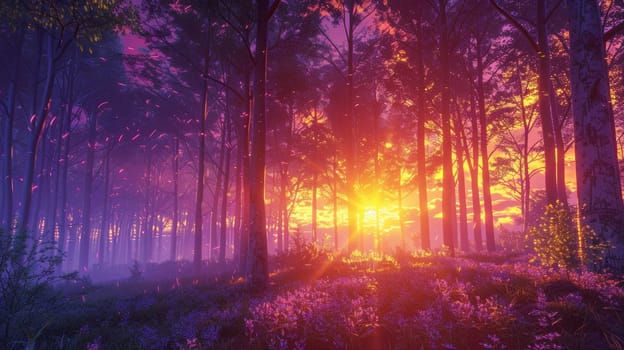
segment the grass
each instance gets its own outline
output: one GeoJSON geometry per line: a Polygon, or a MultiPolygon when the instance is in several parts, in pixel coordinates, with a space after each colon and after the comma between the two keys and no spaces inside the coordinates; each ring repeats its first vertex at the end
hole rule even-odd
{"type": "MultiPolygon", "coordinates": [[[[624,348],[624,289],[621,280],[608,275],[564,269],[553,270],[529,265],[519,257],[485,256],[451,257],[401,254],[395,258],[363,255],[340,257],[314,254],[307,261],[275,261],[269,290],[262,295],[254,295],[247,291],[245,284],[225,273],[202,278],[168,276],[160,279],[126,280],[99,285],[86,282],[64,286],[65,307],[57,313],[38,339],[38,349],[242,349],[476,349],[612,349],[624,348]]],[[[153,266],[153,273],[157,276],[158,266],[153,266]]],[[[169,272],[171,266],[162,267],[169,272]]]]}

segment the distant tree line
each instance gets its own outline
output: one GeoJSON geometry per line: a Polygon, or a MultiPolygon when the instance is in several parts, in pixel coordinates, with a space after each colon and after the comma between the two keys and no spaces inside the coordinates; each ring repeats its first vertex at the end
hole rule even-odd
{"type": "Polygon", "coordinates": [[[526,233],[535,222],[530,213],[569,200],[565,168],[574,146],[580,220],[613,244],[604,263],[621,267],[624,250],[619,160],[623,151],[621,100],[622,90],[622,7],[615,2],[534,0],[529,2],[461,0],[222,1],[218,0],[73,1],[15,0],[0,4],[0,46],[1,200],[2,250],[23,237],[52,241],[66,256],[65,269],[192,258],[198,271],[205,259],[222,263],[232,261],[259,286],[266,284],[268,253],[288,251],[292,241],[293,213],[303,202],[310,207],[310,239],[338,250],[382,249],[385,234],[380,219],[381,203],[396,202],[398,219],[393,232],[400,236],[400,248],[432,250],[436,245],[432,228],[432,193],[441,187],[442,243],[450,253],[497,249],[495,204],[502,189],[519,208],[518,223],[526,233]],[[376,215],[372,235],[364,234],[365,211],[372,206],[376,215]],[[331,230],[320,230],[319,218],[322,209],[330,208],[331,230]]]}

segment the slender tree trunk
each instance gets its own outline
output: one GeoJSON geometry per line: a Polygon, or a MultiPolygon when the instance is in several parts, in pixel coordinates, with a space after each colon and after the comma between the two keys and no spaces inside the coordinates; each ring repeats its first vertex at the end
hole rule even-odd
{"type": "Polygon", "coordinates": [[[218,253],[218,236],[217,223],[220,217],[218,212],[220,195],[222,187],[221,184],[223,180],[225,155],[226,151],[226,117],[224,116],[221,132],[220,148],[219,157],[218,168],[216,171],[216,179],[211,214],[210,247],[209,259],[216,260],[218,253]]]}
{"type": "Polygon", "coordinates": [[[332,194],[333,214],[334,243],[334,247],[337,252],[339,249],[338,224],[338,207],[337,202],[338,187],[337,189],[338,183],[338,177],[337,168],[338,164],[337,159],[337,151],[334,147],[333,164],[333,190],[332,194]]]}
{"type": "MultiPolygon", "coordinates": [[[[226,148],[225,163],[224,167],[222,199],[221,208],[221,216],[220,220],[221,222],[220,233],[219,256],[219,263],[225,264],[227,243],[227,219],[228,195],[230,171],[230,167],[231,151],[230,147],[224,144],[226,148]]],[[[230,137],[230,126],[229,115],[226,115],[226,136],[229,142],[230,137]]]]}
{"type": "Polygon", "coordinates": [[[425,68],[423,54],[424,54],[422,44],[424,33],[423,35],[422,23],[419,22],[418,27],[419,44],[417,54],[417,73],[418,95],[417,104],[418,108],[417,127],[417,178],[419,205],[419,214],[421,245],[421,249],[428,251],[431,249],[427,186],[426,159],[427,155],[426,138],[426,97],[425,93],[426,87],[425,76],[425,68]]]}
{"type": "Polygon", "coordinates": [[[466,196],[464,165],[464,147],[461,136],[463,125],[460,120],[461,116],[457,115],[455,119],[456,154],[457,164],[458,190],[459,218],[459,237],[460,247],[462,251],[467,252],[469,251],[468,231],[466,196]]]}
{"type": "Polygon", "coordinates": [[[375,145],[374,162],[374,178],[373,183],[375,194],[374,193],[375,198],[374,202],[375,206],[375,220],[374,243],[374,248],[376,252],[381,253],[381,238],[380,233],[381,229],[380,216],[380,202],[382,199],[382,192],[381,185],[379,180],[381,176],[380,173],[380,164],[379,160],[380,156],[379,147],[379,138],[378,131],[380,127],[379,122],[380,113],[374,109],[373,137],[373,141],[375,145]]]}
{"type": "Polygon", "coordinates": [[[23,187],[24,191],[20,213],[18,217],[21,221],[19,224],[18,234],[25,237],[29,228],[29,217],[31,213],[32,195],[34,190],[33,185],[37,150],[42,133],[47,117],[49,106],[49,100],[51,98],[55,77],[52,36],[46,34],[47,40],[46,79],[42,90],[41,99],[30,125],[31,129],[28,139],[26,155],[26,163],[24,173],[24,180],[23,187]]]}
{"type": "MultiPolygon", "coordinates": [[[[240,266],[241,236],[242,224],[241,220],[242,208],[241,209],[243,192],[242,185],[242,160],[243,156],[241,151],[241,145],[238,143],[237,150],[236,164],[234,169],[235,175],[235,186],[234,221],[233,227],[234,233],[234,254],[233,261],[239,261],[240,266]]],[[[237,134],[237,140],[240,140],[239,136],[237,134]]]]}
{"type": "Polygon", "coordinates": [[[59,142],[63,142],[63,162],[60,176],[61,178],[61,187],[58,200],[61,210],[59,221],[59,245],[60,253],[64,255],[66,244],[68,227],[67,226],[67,200],[68,184],[69,155],[71,136],[71,125],[73,102],[73,81],[69,87],[70,95],[66,108],[66,116],[63,120],[63,133],[59,142]]]}
{"type": "Polygon", "coordinates": [[[96,117],[94,113],[89,115],[88,126],[89,130],[88,134],[87,151],[85,167],[85,174],[83,200],[83,207],[82,226],[80,242],[79,261],[79,269],[86,272],[89,267],[89,254],[91,239],[91,203],[93,180],[94,156],[96,144],[96,117]]]}
{"type": "MultiPolygon", "coordinates": [[[[1,175],[3,197],[0,198],[3,202],[0,220],[0,226],[6,226],[6,234],[10,233],[13,227],[13,195],[14,191],[13,184],[13,126],[15,115],[18,80],[20,76],[22,51],[25,29],[21,27],[20,33],[17,39],[17,46],[14,53],[16,55],[13,67],[12,76],[9,84],[7,96],[7,108],[8,112],[3,124],[4,129],[2,134],[3,138],[2,142],[3,146],[2,163],[2,167],[4,171],[1,175]]],[[[4,244],[9,240],[5,237],[0,237],[0,248],[4,247],[4,244]]]]}
{"type": "Polygon", "coordinates": [[[560,116],[560,108],[556,93],[549,78],[549,96],[553,126],[555,144],[556,162],[556,176],[558,199],[567,206],[568,205],[567,196],[567,192],[565,180],[566,179],[565,172],[565,155],[566,149],[562,133],[562,128],[563,126],[561,122],[562,116],[560,116]]]}
{"type": "Polygon", "coordinates": [[[170,249],[170,261],[177,261],[177,250],[179,211],[179,200],[178,196],[179,178],[179,139],[176,135],[174,138],[174,146],[173,169],[173,213],[171,234],[170,249]]]}
{"type": "Polygon", "coordinates": [[[399,167],[397,177],[398,175],[397,182],[397,202],[398,208],[399,224],[401,243],[401,248],[403,251],[407,251],[407,247],[405,229],[404,217],[403,210],[404,212],[403,205],[403,198],[401,178],[401,167],[399,167]]]}
{"type": "MultiPolygon", "coordinates": [[[[605,53],[599,7],[597,0],[567,0],[570,20],[570,48],[572,97],[574,116],[575,145],[578,197],[581,225],[587,225],[601,237],[609,241],[612,247],[607,250],[603,262],[605,267],[617,273],[624,273],[624,211],[617,154],[613,111],[610,102],[610,94],[608,70],[605,60],[605,53]]],[[[580,242],[583,247],[585,242],[580,242]]]]}
{"type": "Polygon", "coordinates": [[[546,199],[548,204],[554,204],[558,198],[557,182],[556,145],[553,132],[553,122],[549,97],[550,75],[550,57],[546,27],[546,0],[537,0],[537,23],[538,45],[540,52],[538,52],[538,89],[539,97],[538,101],[543,134],[544,152],[544,168],[546,199]]]}
{"type": "MultiPolygon", "coordinates": [[[[202,111],[200,118],[199,146],[197,182],[195,209],[194,248],[193,258],[195,274],[197,275],[201,272],[202,258],[203,212],[202,208],[203,204],[205,167],[205,149],[206,127],[208,112],[208,83],[205,79],[204,84],[202,111]]],[[[205,69],[207,71],[208,61],[208,54],[207,54],[204,61],[205,69]]]]}
{"type": "Polygon", "coordinates": [[[106,151],[104,161],[104,187],[103,191],[104,195],[103,198],[102,217],[99,241],[98,262],[100,268],[104,266],[105,256],[107,253],[107,245],[109,241],[109,227],[108,216],[110,177],[110,154],[112,149],[109,147],[106,151]]]}
{"type": "Polygon", "coordinates": [[[348,128],[346,142],[346,172],[347,190],[348,212],[348,241],[347,247],[350,252],[359,248],[364,249],[358,244],[359,236],[357,220],[358,211],[356,186],[357,176],[357,141],[356,122],[354,114],[354,60],[353,56],[354,52],[354,31],[355,27],[354,20],[354,1],[347,1],[345,11],[348,12],[348,22],[345,29],[346,33],[348,49],[347,54],[347,97],[346,120],[348,128]]]}
{"type": "Polygon", "coordinates": [[[254,76],[254,108],[251,120],[251,150],[252,154],[250,163],[249,180],[250,199],[249,204],[249,253],[247,274],[249,275],[252,288],[256,290],[264,290],[268,285],[268,257],[264,193],[265,189],[265,164],[266,124],[266,108],[265,104],[266,84],[267,49],[268,21],[268,0],[257,0],[257,31],[254,76]]]}
{"type": "Polygon", "coordinates": [[[527,216],[529,212],[531,187],[529,164],[529,135],[531,127],[525,104],[525,94],[520,73],[520,66],[518,62],[517,67],[517,76],[521,115],[523,126],[523,144],[521,149],[522,155],[522,174],[521,178],[523,182],[522,187],[521,200],[523,228],[523,233],[528,234],[528,223],[527,216]]]}
{"type": "Polygon", "coordinates": [[[247,265],[249,252],[250,226],[250,164],[249,141],[249,135],[251,119],[251,107],[252,99],[250,85],[250,77],[247,75],[246,90],[248,98],[246,105],[247,109],[245,115],[245,120],[243,130],[241,131],[240,144],[242,155],[242,201],[241,205],[240,254],[240,265],[239,269],[243,275],[248,272],[247,265]]]}
{"type": "Polygon", "coordinates": [[[319,243],[318,242],[317,227],[317,214],[318,210],[317,205],[317,197],[318,179],[318,175],[315,169],[312,180],[312,215],[312,239],[315,244],[319,243]]]}
{"type": "Polygon", "coordinates": [[[79,226],[77,218],[77,214],[74,210],[71,221],[67,228],[69,231],[67,255],[67,262],[66,266],[69,270],[75,268],[76,248],[78,242],[78,237],[77,233],[79,226]]]}
{"type": "Polygon", "coordinates": [[[489,171],[488,133],[488,127],[485,104],[485,87],[483,79],[484,72],[483,61],[483,57],[481,53],[481,43],[478,39],[477,44],[477,93],[479,112],[480,136],[480,147],[482,170],[483,202],[485,218],[485,225],[486,247],[489,252],[495,251],[494,226],[492,200],[490,187],[491,187],[489,171]]]}
{"type": "MultiPolygon", "coordinates": [[[[50,202],[49,207],[50,208],[46,222],[46,227],[45,232],[49,232],[49,240],[53,242],[56,236],[55,232],[57,228],[58,208],[61,186],[61,171],[64,160],[62,150],[63,152],[63,132],[64,120],[70,116],[66,114],[66,109],[62,109],[59,116],[58,127],[58,132],[56,135],[54,156],[56,160],[54,163],[54,188],[51,193],[55,194],[49,198],[50,202]]],[[[63,248],[60,242],[56,242],[56,247],[62,250],[63,248]]],[[[69,103],[66,95],[64,99],[65,103],[69,103]]],[[[67,95],[71,93],[66,91],[67,95]]]]}
{"type": "Polygon", "coordinates": [[[38,173],[33,181],[33,188],[37,188],[37,192],[33,192],[33,207],[28,222],[32,222],[32,237],[38,241],[45,238],[45,225],[43,231],[41,225],[41,220],[44,216],[41,208],[44,201],[43,193],[50,193],[50,182],[52,174],[50,174],[50,160],[53,156],[48,152],[51,145],[49,135],[51,131],[49,127],[45,127],[42,133],[42,139],[40,142],[40,148],[38,151],[37,163],[34,167],[38,173]]]}
{"type": "Polygon", "coordinates": [[[449,249],[449,253],[454,257],[455,249],[455,245],[454,241],[456,222],[456,211],[454,198],[455,186],[453,171],[451,122],[450,112],[449,61],[449,53],[448,33],[446,13],[447,0],[439,0],[440,40],[440,64],[441,76],[440,80],[442,89],[441,98],[442,139],[443,186],[442,203],[443,221],[442,225],[443,235],[443,243],[449,249]]]}
{"type": "MultiPolygon", "coordinates": [[[[469,161],[470,169],[473,216],[473,234],[475,242],[475,248],[478,252],[483,249],[482,235],[481,204],[479,193],[479,135],[478,118],[479,114],[477,111],[476,104],[473,95],[471,98],[471,111],[472,153],[472,162],[469,161]]],[[[467,154],[466,158],[470,160],[471,156],[467,154]]],[[[466,142],[465,132],[464,134],[464,138],[466,142]]]]}
{"type": "Polygon", "coordinates": [[[142,238],[143,256],[143,260],[146,262],[152,262],[154,233],[153,226],[153,216],[152,189],[152,154],[148,150],[147,159],[145,183],[145,197],[144,210],[145,214],[144,219],[144,233],[142,238]]]}

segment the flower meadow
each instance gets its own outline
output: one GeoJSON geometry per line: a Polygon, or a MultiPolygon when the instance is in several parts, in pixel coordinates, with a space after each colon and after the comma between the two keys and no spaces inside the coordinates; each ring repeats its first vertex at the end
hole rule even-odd
{"type": "MultiPolygon", "coordinates": [[[[359,256],[355,259],[333,259],[317,266],[308,264],[295,268],[278,270],[273,274],[270,289],[262,294],[250,292],[241,280],[221,277],[202,280],[176,280],[172,283],[139,281],[126,281],[109,285],[82,284],[64,293],[66,307],[59,310],[37,337],[37,348],[96,349],[611,349],[624,347],[624,289],[622,280],[609,275],[578,270],[552,269],[529,265],[523,261],[514,262],[494,261],[502,259],[455,258],[440,256],[404,256],[400,259],[359,256]]],[[[23,348],[23,342],[13,341],[13,348],[23,348]]]]}

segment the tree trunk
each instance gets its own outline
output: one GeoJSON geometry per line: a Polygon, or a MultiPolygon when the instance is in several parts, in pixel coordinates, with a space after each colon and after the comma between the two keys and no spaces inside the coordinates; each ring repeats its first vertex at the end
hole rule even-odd
{"type": "MultiPolygon", "coordinates": [[[[477,111],[476,104],[473,95],[471,98],[471,112],[472,152],[471,156],[467,154],[466,158],[470,161],[469,162],[471,181],[472,207],[473,209],[473,235],[475,242],[475,250],[480,251],[483,249],[482,234],[481,205],[479,191],[479,135],[478,119],[479,114],[477,111]]],[[[463,133],[465,144],[467,144],[465,134],[463,133]]]]}
{"type": "Polygon", "coordinates": [[[221,184],[223,180],[225,155],[226,151],[226,117],[224,117],[221,132],[219,159],[218,166],[216,170],[216,179],[211,214],[210,245],[210,249],[209,258],[212,260],[216,260],[218,252],[218,240],[217,223],[219,220],[219,216],[218,212],[220,195],[222,187],[221,184]]]}
{"type": "Polygon", "coordinates": [[[24,176],[22,205],[18,219],[22,221],[19,223],[18,234],[22,237],[26,237],[28,228],[30,229],[28,220],[31,213],[31,206],[32,194],[34,190],[33,183],[37,150],[48,113],[49,104],[55,79],[55,75],[52,38],[51,35],[46,35],[47,39],[47,54],[46,77],[40,101],[31,123],[31,131],[28,138],[24,176]]]}
{"type": "Polygon", "coordinates": [[[548,81],[548,96],[550,100],[550,108],[553,126],[555,145],[555,157],[557,164],[557,197],[563,204],[568,205],[568,193],[565,180],[566,179],[565,172],[565,157],[566,149],[562,131],[563,127],[562,118],[564,117],[559,115],[561,109],[557,100],[557,95],[550,79],[548,81]]]}
{"type": "Polygon", "coordinates": [[[522,155],[521,174],[521,181],[523,181],[521,188],[521,210],[523,226],[522,233],[527,234],[529,230],[527,216],[530,209],[530,203],[531,185],[529,163],[529,152],[530,148],[529,143],[530,142],[529,135],[532,128],[532,124],[527,113],[525,105],[525,94],[520,73],[520,66],[518,62],[517,67],[517,76],[520,108],[521,112],[521,118],[523,125],[523,144],[521,148],[522,155]]]}
{"type": "Polygon", "coordinates": [[[264,197],[265,185],[265,168],[266,120],[266,108],[265,103],[266,83],[267,46],[268,24],[268,0],[257,0],[257,31],[254,76],[254,106],[251,121],[251,153],[249,187],[250,194],[249,199],[249,252],[247,273],[250,278],[251,287],[255,290],[264,290],[268,285],[268,258],[265,205],[264,197]]]}
{"type": "Polygon", "coordinates": [[[100,268],[103,267],[107,250],[107,245],[109,241],[108,202],[109,198],[110,166],[110,153],[112,149],[109,147],[106,151],[104,161],[104,186],[103,191],[104,195],[103,198],[102,217],[99,241],[98,262],[100,268]]]}
{"type": "Polygon", "coordinates": [[[570,20],[570,48],[572,99],[574,115],[575,146],[578,197],[581,225],[587,225],[601,237],[609,241],[612,247],[607,250],[603,264],[609,269],[618,273],[624,272],[624,211],[617,154],[613,112],[610,101],[608,70],[605,60],[605,53],[600,15],[597,0],[567,0],[570,20]]]}
{"type": "Polygon", "coordinates": [[[357,176],[357,146],[358,142],[357,137],[355,116],[353,111],[354,107],[354,61],[353,57],[354,51],[354,1],[347,1],[345,11],[348,12],[348,23],[345,28],[348,49],[347,56],[347,79],[346,84],[347,89],[346,124],[348,129],[346,140],[346,150],[345,154],[348,210],[348,239],[347,246],[349,252],[363,247],[359,246],[359,235],[357,221],[358,210],[356,186],[357,176]]]}
{"type": "Polygon", "coordinates": [[[397,203],[398,207],[399,225],[401,244],[401,248],[403,251],[407,251],[407,247],[405,229],[403,209],[403,198],[401,178],[401,167],[398,167],[397,176],[397,203]]]}
{"type": "Polygon", "coordinates": [[[314,169],[314,172],[312,180],[312,217],[312,242],[316,244],[318,243],[317,228],[317,197],[318,179],[318,175],[314,169]]]}
{"type": "Polygon", "coordinates": [[[152,192],[152,153],[148,151],[147,158],[146,156],[147,164],[145,190],[145,199],[144,210],[145,214],[144,219],[144,227],[142,240],[143,254],[143,262],[152,262],[153,246],[153,227],[154,227],[153,223],[154,217],[153,213],[152,192]]]}
{"type": "Polygon", "coordinates": [[[245,88],[248,98],[246,105],[246,111],[243,126],[240,132],[240,138],[239,145],[242,155],[242,180],[241,217],[240,240],[239,269],[243,275],[248,272],[247,263],[249,252],[250,216],[250,164],[249,141],[249,134],[251,119],[251,106],[252,100],[249,75],[247,77],[245,88]]]}
{"type": "Polygon", "coordinates": [[[417,138],[417,178],[419,205],[419,214],[421,245],[421,249],[429,251],[431,249],[430,236],[429,211],[428,206],[427,181],[426,164],[427,151],[426,142],[426,118],[427,114],[426,107],[426,94],[425,69],[422,44],[424,35],[421,22],[418,23],[418,40],[419,42],[417,54],[417,68],[418,95],[417,138]]]}
{"type": "Polygon", "coordinates": [[[456,222],[456,210],[454,198],[455,186],[453,171],[453,165],[452,152],[453,154],[450,114],[450,107],[449,66],[450,52],[448,40],[448,33],[446,13],[447,1],[439,0],[440,39],[440,51],[441,89],[442,87],[441,98],[442,136],[443,195],[442,193],[442,203],[443,221],[442,225],[443,235],[443,243],[449,250],[449,252],[453,257],[455,253],[455,245],[454,241],[456,222]]]}
{"type": "MultiPolygon", "coordinates": [[[[58,126],[58,131],[56,135],[56,140],[54,155],[55,159],[54,166],[54,188],[51,192],[54,194],[49,199],[50,201],[48,215],[45,222],[45,232],[49,234],[48,240],[54,242],[55,236],[56,238],[55,232],[57,228],[58,208],[61,186],[61,181],[62,179],[60,175],[64,161],[63,156],[63,130],[64,120],[70,116],[65,113],[66,109],[63,108],[60,112],[58,126]]],[[[64,103],[69,103],[66,95],[64,99],[64,103]]],[[[58,242],[54,245],[58,248],[58,242]]],[[[69,95],[71,92],[65,92],[69,95]]]]}
{"type": "Polygon", "coordinates": [[[558,198],[557,179],[556,148],[549,95],[550,77],[550,57],[546,27],[546,0],[537,0],[537,24],[538,45],[539,49],[538,56],[538,89],[539,97],[538,101],[542,128],[544,148],[544,169],[546,198],[548,204],[554,204],[558,198]]]}
{"type": "MultiPolygon", "coordinates": [[[[242,207],[241,209],[243,192],[242,185],[242,160],[243,156],[241,150],[241,145],[238,143],[235,170],[235,188],[234,192],[235,197],[234,206],[234,222],[233,227],[234,233],[233,237],[234,243],[234,255],[233,260],[239,262],[239,268],[240,266],[240,254],[242,222],[242,207]]],[[[241,141],[237,134],[237,139],[239,143],[241,141]]],[[[236,132],[238,133],[238,125],[236,132]]]]}
{"type": "Polygon", "coordinates": [[[59,142],[63,142],[63,162],[60,176],[61,178],[61,187],[59,197],[58,199],[61,210],[60,209],[59,226],[59,249],[61,254],[65,253],[65,248],[66,244],[68,227],[67,226],[67,203],[69,156],[71,133],[71,120],[73,115],[72,111],[73,105],[73,79],[71,79],[68,87],[69,95],[68,101],[65,107],[65,118],[63,118],[63,133],[59,142]]]}
{"type": "MultiPolygon", "coordinates": [[[[199,139],[198,162],[197,185],[196,192],[194,238],[193,260],[195,273],[197,276],[201,272],[202,258],[203,212],[202,208],[203,204],[205,167],[204,161],[205,159],[205,149],[206,127],[208,112],[208,83],[205,79],[204,84],[202,111],[200,118],[200,128],[199,139]]],[[[205,69],[207,71],[208,61],[208,54],[207,54],[204,61],[205,69]]]]}
{"type": "Polygon", "coordinates": [[[77,214],[74,210],[71,221],[67,228],[69,231],[67,254],[67,260],[66,267],[69,269],[74,269],[75,267],[76,249],[78,237],[77,236],[77,232],[79,225],[77,221],[77,214]]]}
{"type": "MultiPolygon", "coordinates": [[[[7,229],[5,233],[9,234],[13,227],[13,184],[13,126],[15,115],[18,78],[19,80],[23,43],[24,39],[25,29],[21,27],[20,33],[17,39],[17,46],[15,50],[15,60],[13,66],[12,76],[9,84],[7,96],[7,110],[8,112],[3,124],[2,143],[3,144],[2,165],[4,172],[0,174],[2,177],[2,190],[3,194],[2,199],[2,213],[0,213],[0,226],[5,226],[7,229]]],[[[0,237],[0,248],[4,247],[4,244],[9,240],[5,237],[0,237]]]]}
{"type": "MultiPolygon", "coordinates": [[[[224,144],[226,148],[225,163],[224,167],[222,196],[220,226],[220,233],[219,256],[219,263],[225,264],[227,243],[227,219],[228,195],[230,171],[231,150],[230,147],[224,144]]],[[[227,120],[225,120],[226,124],[226,135],[223,137],[227,137],[229,143],[230,133],[230,126],[229,115],[226,115],[227,120]]]]}
{"type": "Polygon", "coordinates": [[[178,196],[179,178],[179,139],[176,135],[174,138],[174,146],[173,169],[173,213],[171,234],[170,241],[170,261],[177,261],[177,248],[179,212],[179,200],[178,196]]]}
{"type": "Polygon", "coordinates": [[[464,165],[464,147],[461,135],[463,126],[461,122],[461,116],[457,115],[455,119],[456,154],[457,164],[458,190],[459,218],[459,241],[461,250],[465,252],[469,252],[468,230],[466,196],[464,165]]]}
{"type": "Polygon", "coordinates": [[[337,150],[338,149],[334,148],[333,163],[333,190],[332,194],[333,216],[334,242],[334,248],[337,252],[339,249],[338,224],[338,206],[337,202],[338,192],[338,176],[337,169],[338,165],[337,156],[337,150]]]}
{"type": "Polygon", "coordinates": [[[94,113],[89,115],[88,125],[89,135],[87,143],[87,151],[85,169],[85,175],[83,199],[83,206],[82,227],[80,240],[79,261],[79,269],[86,272],[89,267],[89,254],[91,239],[91,203],[93,180],[94,156],[96,144],[96,117],[94,113]]]}
{"type": "Polygon", "coordinates": [[[484,72],[483,59],[481,52],[481,43],[479,39],[477,42],[477,93],[479,112],[480,136],[480,147],[482,170],[483,202],[485,218],[486,247],[489,253],[495,250],[493,214],[489,168],[488,135],[488,125],[486,116],[485,97],[485,87],[483,79],[484,72]]]}

